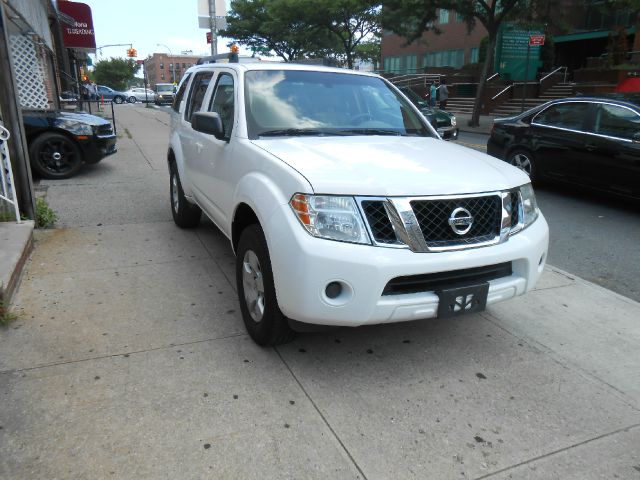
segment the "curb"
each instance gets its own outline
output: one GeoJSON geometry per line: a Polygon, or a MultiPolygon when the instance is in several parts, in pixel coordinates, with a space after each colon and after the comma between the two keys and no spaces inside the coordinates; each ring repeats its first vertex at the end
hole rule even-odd
{"type": "Polygon", "coordinates": [[[30,220],[19,223],[0,223],[0,236],[3,246],[3,252],[0,256],[0,301],[6,306],[10,305],[14,295],[21,281],[25,265],[33,249],[33,238],[34,222],[30,220]]]}

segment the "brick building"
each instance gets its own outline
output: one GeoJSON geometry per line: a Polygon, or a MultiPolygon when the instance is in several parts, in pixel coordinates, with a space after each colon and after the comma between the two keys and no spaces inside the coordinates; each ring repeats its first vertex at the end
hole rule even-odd
{"type": "MultiPolygon", "coordinates": [[[[607,54],[609,35],[616,32],[621,26],[626,31],[629,51],[635,51],[640,44],[638,28],[640,17],[631,9],[602,9],[602,3],[595,0],[586,2],[582,0],[560,0],[554,26],[550,26],[545,33],[554,38],[555,66],[568,66],[570,71],[588,66],[593,58],[597,58],[607,54]]],[[[384,73],[408,74],[425,71],[432,67],[452,67],[458,69],[464,65],[478,63],[480,41],[488,34],[479,22],[472,31],[468,33],[466,25],[455,11],[440,9],[434,25],[441,31],[439,35],[432,31],[425,32],[422,38],[406,46],[406,39],[390,32],[385,32],[381,44],[381,59],[384,73]]],[[[496,65],[500,65],[500,52],[497,52],[496,65]]]]}
{"type": "Polygon", "coordinates": [[[145,60],[145,69],[148,83],[153,89],[157,83],[178,83],[188,68],[197,62],[200,56],[184,55],[171,55],[163,53],[154,53],[145,60]]]}

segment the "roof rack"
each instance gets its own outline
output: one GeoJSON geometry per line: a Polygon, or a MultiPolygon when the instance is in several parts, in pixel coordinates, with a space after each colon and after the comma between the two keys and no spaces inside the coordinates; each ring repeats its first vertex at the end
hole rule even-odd
{"type": "Polygon", "coordinates": [[[239,56],[237,52],[231,52],[227,53],[219,54],[200,58],[197,62],[197,65],[200,65],[214,63],[239,63],[239,56]]]}

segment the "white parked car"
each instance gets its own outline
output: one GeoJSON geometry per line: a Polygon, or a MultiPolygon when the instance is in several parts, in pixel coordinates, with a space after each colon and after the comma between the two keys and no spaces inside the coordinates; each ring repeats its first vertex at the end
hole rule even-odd
{"type": "Polygon", "coordinates": [[[156,93],[152,90],[138,87],[134,87],[126,91],[125,93],[127,96],[127,100],[129,103],[144,102],[154,102],[156,97],[156,93]]]}
{"type": "Polygon", "coordinates": [[[180,84],[173,107],[168,155],[172,214],[176,224],[184,228],[197,226],[203,210],[229,239],[236,255],[236,279],[242,314],[248,333],[260,345],[272,345],[290,340],[301,323],[349,326],[455,316],[483,310],[488,305],[520,295],[534,287],[544,268],[548,246],[548,225],[538,208],[528,177],[516,168],[479,152],[443,141],[416,108],[393,85],[376,75],[299,64],[213,64],[190,67],[180,84]]]}

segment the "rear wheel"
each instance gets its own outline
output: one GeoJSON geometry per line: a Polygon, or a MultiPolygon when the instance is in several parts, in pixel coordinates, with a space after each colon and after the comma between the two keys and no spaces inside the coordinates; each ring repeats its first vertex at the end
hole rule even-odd
{"type": "Polygon", "coordinates": [[[236,281],[242,315],[248,333],[257,344],[264,346],[271,346],[288,342],[294,339],[296,334],[289,326],[286,318],[280,310],[278,305],[268,249],[264,234],[259,224],[254,224],[247,227],[241,234],[236,254],[236,281]]]}
{"type": "Polygon", "coordinates": [[[30,162],[33,170],[42,177],[48,179],[63,179],[71,177],[79,171],[83,164],[82,154],[77,144],[69,138],[61,134],[48,132],[40,135],[32,142],[29,150],[30,158],[30,162]]]}
{"type": "Polygon", "coordinates": [[[182,228],[192,228],[197,226],[201,217],[201,208],[189,202],[184,195],[176,164],[173,161],[170,166],[170,193],[172,214],[175,224],[182,228]]]}
{"type": "Polygon", "coordinates": [[[131,103],[136,103],[137,99],[135,96],[131,96],[128,98],[128,102],[131,103]]]}
{"type": "Polygon", "coordinates": [[[510,164],[518,168],[528,175],[532,182],[537,179],[536,161],[533,153],[524,149],[515,149],[509,153],[507,160],[510,164]]]}

